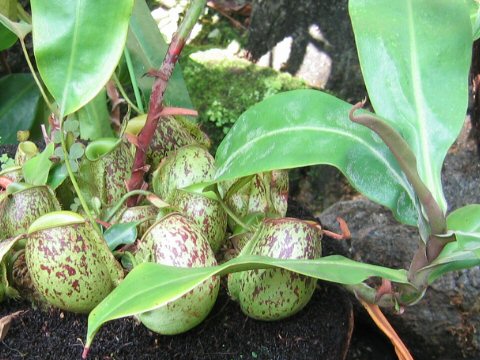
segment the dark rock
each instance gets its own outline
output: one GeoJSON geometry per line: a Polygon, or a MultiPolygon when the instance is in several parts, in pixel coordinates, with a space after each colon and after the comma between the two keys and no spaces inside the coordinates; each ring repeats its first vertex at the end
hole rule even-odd
{"type": "Polygon", "coordinates": [[[457,150],[456,152],[447,156],[444,166],[444,170],[442,174],[442,181],[448,204],[449,212],[469,204],[475,203],[480,204],[480,190],[479,186],[480,172],[480,164],[477,151],[473,145],[469,147],[457,150]]]}
{"type": "MultiPolygon", "coordinates": [[[[433,283],[422,300],[417,304],[406,309],[405,313],[400,316],[389,314],[390,320],[417,360],[444,359],[478,359],[480,355],[480,334],[476,331],[480,326],[480,268],[476,268],[447,274],[433,283]]],[[[352,240],[332,243],[332,253],[339,253],[359,261],[391,267],[408,269],[419,238],[416,228],[399,224],[393,217],[390,211],[365,199],[361,199],[339,202],[326,210],[319,216],[325,226],[335,229],[337,216],[344,218],[347,222],[352,233],[352,240]]],[[[471,146],[455,150],[448,155],[444,166],[443,179],[447,199],[450,210],[472,203],[480,203],[480,191],[478,184],[480,169],[476,152],[471,146]]]]}
{"type": "Polygon", "coordinates": [[[246,47],[255,61],[267,53],[266,64],[270,63],[273,67],[287,71],[302,78],[314,86],[321,87],[333,92],[343,99],[355,102],[364,97],[366,93],[360,70],[351,23],[348,13],[348,0],[302,0],[296,1],[280,0],[276,1],[254,0],[253,9],[248,41],[246,47]]]}

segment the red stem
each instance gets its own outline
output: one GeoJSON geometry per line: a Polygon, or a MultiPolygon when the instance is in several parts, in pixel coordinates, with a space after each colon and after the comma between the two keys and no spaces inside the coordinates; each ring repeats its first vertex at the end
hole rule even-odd
{"type": "Polygon", "coordinates": [[[87,359],[90,348],[88,347],[84,347],[82,354],[82,359],[87,359]]]}
{"type": "MultiPolygon", "coordinates": [[[[151,142],[160,119],[161,113],[164,107],[163,102],[164,95],[169,81],[180,54],[186,42],[186,38],[180,38],[176,33],[171,42],[166,56],[163,62],[157,77],[153,85],[150,100],[148,113],[145,125],[140,132],[137,138],[136,151],[131,178],[127,181],[127,190],[130,191],[142,188],[144,181],[146,154],[149,146],[151,142]]],[[[127,206],[131,207],[137,204],[138,196],[131,196],[127,202],[127,206]]]]}

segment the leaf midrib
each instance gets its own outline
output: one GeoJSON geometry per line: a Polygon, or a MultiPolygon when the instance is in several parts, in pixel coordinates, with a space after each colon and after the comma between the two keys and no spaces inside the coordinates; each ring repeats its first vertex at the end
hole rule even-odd
{"type": "MultiPolygon", "coordinates": [[[[270,262],[267,260],[258,258],[253,261],[248,258],[244,258],[236,262],[225,263],[214,268],[215,269],[209,268],[205,275],[199,275],[194,273],[185,275],[184,274],[183,279],[186,283],[191,279],[201,278],[196,283],[185,292],[178,296],[164,302],[164,304],[179,298],[184,294],[195,287],[200,283],[211,277],[219,274],[232,266],[245,264],[250,262],[275,267],[283,268],[287,270],[292,269],[286,265],[274,265],[274,263],[289,262],[285,259],[274,259],[272,258],[270,262]]],[[[97,324],[94,329],[88,329],[87,340],[94,334],[101,324],[107,321],[114,320],[129,315],[130,313],[118,315],[119,316],[109,316],[119,308],[133,299],[139,297],[144,293],[150,292],[159,287],[164,287],[176,282],[177,280],[173,279],[171,280],[144,290],[123,298],[120,304],[106,313],[100,313],[97,319],[97,324]]],[[[367,266],[372,270],[376,268],[382,269],[383,267],[369,264],[364,264],[352,261],[348,264],[351,268],[360,267],[363,271],[365,266],[367,266]]],[[[316,260],[321,262],[325,265],[336,265],[338,261],[338,257],[331,258],[333,259],[321,258],[316,260]]],[[[402,280],[399,275],[397,279],[398,282],[407,282],[406,278],[402,280]]],[[[305,260],[305,263],[310,262],[313,260],[305,260]]],[[[296,263],[302,263],[299,258],[296,263]]],[[[160,305],[156,305],[155,307],[162,306],[161,302],[160,305]]],[[[91,316],[95,317],[95,313],[91,316]]]]}
{"type": "Polygon", "coordinates": [[[62,119],[65,114],[65,107],[69,96],[70,82],[72,77],[74,64],[74,59],[76,55],[78,37],[80,20],[80,12],[82,0],[77,0],[75,11],[74,24],[74,29],[72,38],[70,56],[67,68],[66,76],[66,80],[64,83],[64,88],[62,92],[61,117],[62,119]]]}
{"type": "Polygon", "coordinates": [[[420,66],[418,56],[418,47],[415,35],[415,26],[414,21],[412,0],[407,0],[408,36],[409,37],[411,70],[412,88],[414,99],[414,104],[417,116],[421,154],[419,162],[425,168],[421,170],[421,175],[426,183],[428,188],[432,189],[436,188],[434,182],[432,175],[432,166],[430,158],[430,147],[428,133],[426,128],[427,116],[425,112],[425,98],[423,94],[422,78],[420,74],[420,66]]]}
{"type": "Polygon", "coordinates": [[[376,158],[380,159],[394,175],[398,182],[403,185],[403,187],[410,196],[409,188],[405,181],[395,169],[391,167],[388,161],[373,147],[367,142],[361,138],[347,132],[325,127],[317,126],[297,126],[293,128],[285,128],[267,132],[247,142],[231,154],[224,163],[217,173],[217,179],[224,175],[228,169],[229,164],[233,162],[235,158],[245,151],[245,148],[249,148],[254,143],[269,137],[273,137],[282,133],[289,133],[299,131],[309,131],[322,133],[323,132],[328,132],[338,134],[342,136],[348,137],[362,144],[374,154],[376,158]]]}

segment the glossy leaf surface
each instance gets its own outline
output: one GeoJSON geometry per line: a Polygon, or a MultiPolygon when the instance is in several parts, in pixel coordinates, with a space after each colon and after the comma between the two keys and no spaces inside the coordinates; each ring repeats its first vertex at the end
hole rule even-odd
{"type": "Polygon", "coordinates": [[[480,265],[480,257],[474,252],[461,249],[458,242],[448,243],[442,252],[434,262],[420,271],[429,271],[430,273],[428,279],[429,284],[433,282],[441,276],[448,272],[471,268],[472,267],[480,265]]]}
{"type": "Polygon", "coordinates": [[[469,268],[480,264],[480,204],[471,204],[456,210],[447,216],[447,224],[448,230],[454,232],[457,241],[448,244],[443,250],[436,260],[429,266],[425,269],[434,269],[429,277],[429,282],[432,282],[447,272],[469,268]]]}
{"type": "MultiPolygon", "coordinates": [[[[148,71],[154,69],[159,69],[162,63],[168,47],[155,21],[152,17],[149,9],[144,0],[136,0],[133,10],[126,45],[131,55],[136,79],[143,94],[145,103],[148,103],[154,79],[146,75],[148,71]]],[[[177,65],[168,84],[165,96],[165,103],[170,106],[189,108],[193,108],[179,65],[177,65]]]]}
{"type": "Polygon", "coordinates": [[[480,204],[471,204],[458,209],[451,213],[447,218],[447,222],[448,230],[454,231],[460,249],[475,252],[480,257],[480,204]]]}
{"type": "Polygon", "coordinates": [[[461,250],[470,251],[474,252],[480,260],[480,204],[471,204],[458,209],[451,213],[447,218],[447,222],[448,230],[454,231],[458,244],[458,248],[461,250]]]}
{"type": "Polygon", "coordinates": [[[370,99],[377,114],[385,119],[404,136],[417,157],[419,174],[441,207],[447,210],[440,179],[441,168],[447,151],[458,135],[463,124],[468,100],[468,77],[471,57],[472,29],[466,2],[445,0],[432,1],[428,0],[375,0],[371,1],[351,0],[349,6],[361,66],[370,99]]]}
{"type": "Polygon", "coordinates": [[[379,276],[400,283],[407,283],[406,272],[402,270],[395,270],[357,262],[340,256],[330,256],[314,260],[282,260],[259,256],[240,256],[216,267],[198,268],[179,268],[152,263],[143,263],[133,269],[121,284],[92,311],[89,316],[86,346],[90,346],[94,336],[100,327],[107,321],[140,313],[157,308],[180,297],[213,275],[221,275],[233,272],[262,268],[278,267],[323,280],[349,284],[357,284],[372,276],[379,276]]]}
{"type": "Polygon", "coordinates": [[[122,223],[113,225],[105,231],[103,235],[108,247],[112,251],[121,245],[133,244],[137,237],[137,222],[130,222],[128,223],[122,223]]]}
{"type": "Polygon", "coordinates": [[[458,209],[449,214],[447,218],[447,225],[449,230],[469,232],[480,232],[480,204],[472,204],[458,209]]]}
{"type": "Polygon", "coordinates": [[[49,172],[47,182],[46,184],[52,188],[54,190],[58,188],[68,177],[68,172],[64,163],[58,163],[54,165],[53,165],[49,172]]]}
{"type": "Polygon", "coordinates": [[[107,101],[106,90],[102,89],[92,100],[75,113],[75,117],[79,120],[80,132],[80,138],[87,140],[95,140],[101,138],[115,136],[111,126],[110,116],[107,105],[107,101]]]}
{"type": "Polygon", "coordinates": [[[77,110],[90,101],[100,90],[111,76],[120,58],[125,42],[133,0],[108,1],[86,0],[73,0],[69,1],[57,0],[50,1],[32,0],[31,5],[32,9],[33,39],[35,55],[39,71],[46,86],[59,105],[61,117],[67,115],[77,110]]]}
{"type": "Polygon", "coordinates": [[[17,142],[16,133],[20,130],[30,130],[37,119],[37,115],[40,103],[44,102],[40,99],[40,95],[32,76],[29,74],[11,74],[0,79],[0,132],[1,136],[0,143],[4,144],[17,142]]]}
{"type": "Polygon", "coordinates": [[[411,188],[390,151],[373,132],[366,128],[351,122],[348,116],[351,105],[330,95],[314,90],[296,90],[273,96],[254,106],[242,114],[220,145],[216,154],[217,180],[233,179],[275,169],[285,169],[320,164],[334,165],[344,174],[355,188],[371,199],[390,208],[401,222],[414,225],[418,222],[411,188]]]}
{"type": "Polygon", "coordinates": [[[17,40],[17,36],[9,30],[2,24],[0,24],[0,51],[7,49],[13,45],[17,40]]]}

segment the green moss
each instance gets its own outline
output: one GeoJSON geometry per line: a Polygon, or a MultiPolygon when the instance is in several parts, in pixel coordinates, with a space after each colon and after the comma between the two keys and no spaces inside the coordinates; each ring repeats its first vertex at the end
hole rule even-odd
{"type": "Polygon", "coordinates": [[[290,90],[308,87],[304,82],[285,73],[279,73],[269,68],[259,67],[246,61],[239,60],[206,61],[201,63],[184,57],[183,66],[184,77],[191,97],[196,109],[199,113],[199,122],[204,130],[208,133],[212,141],[214,151],[221,140],[241,114],[251,106],[274,94],[290,90]]]}

